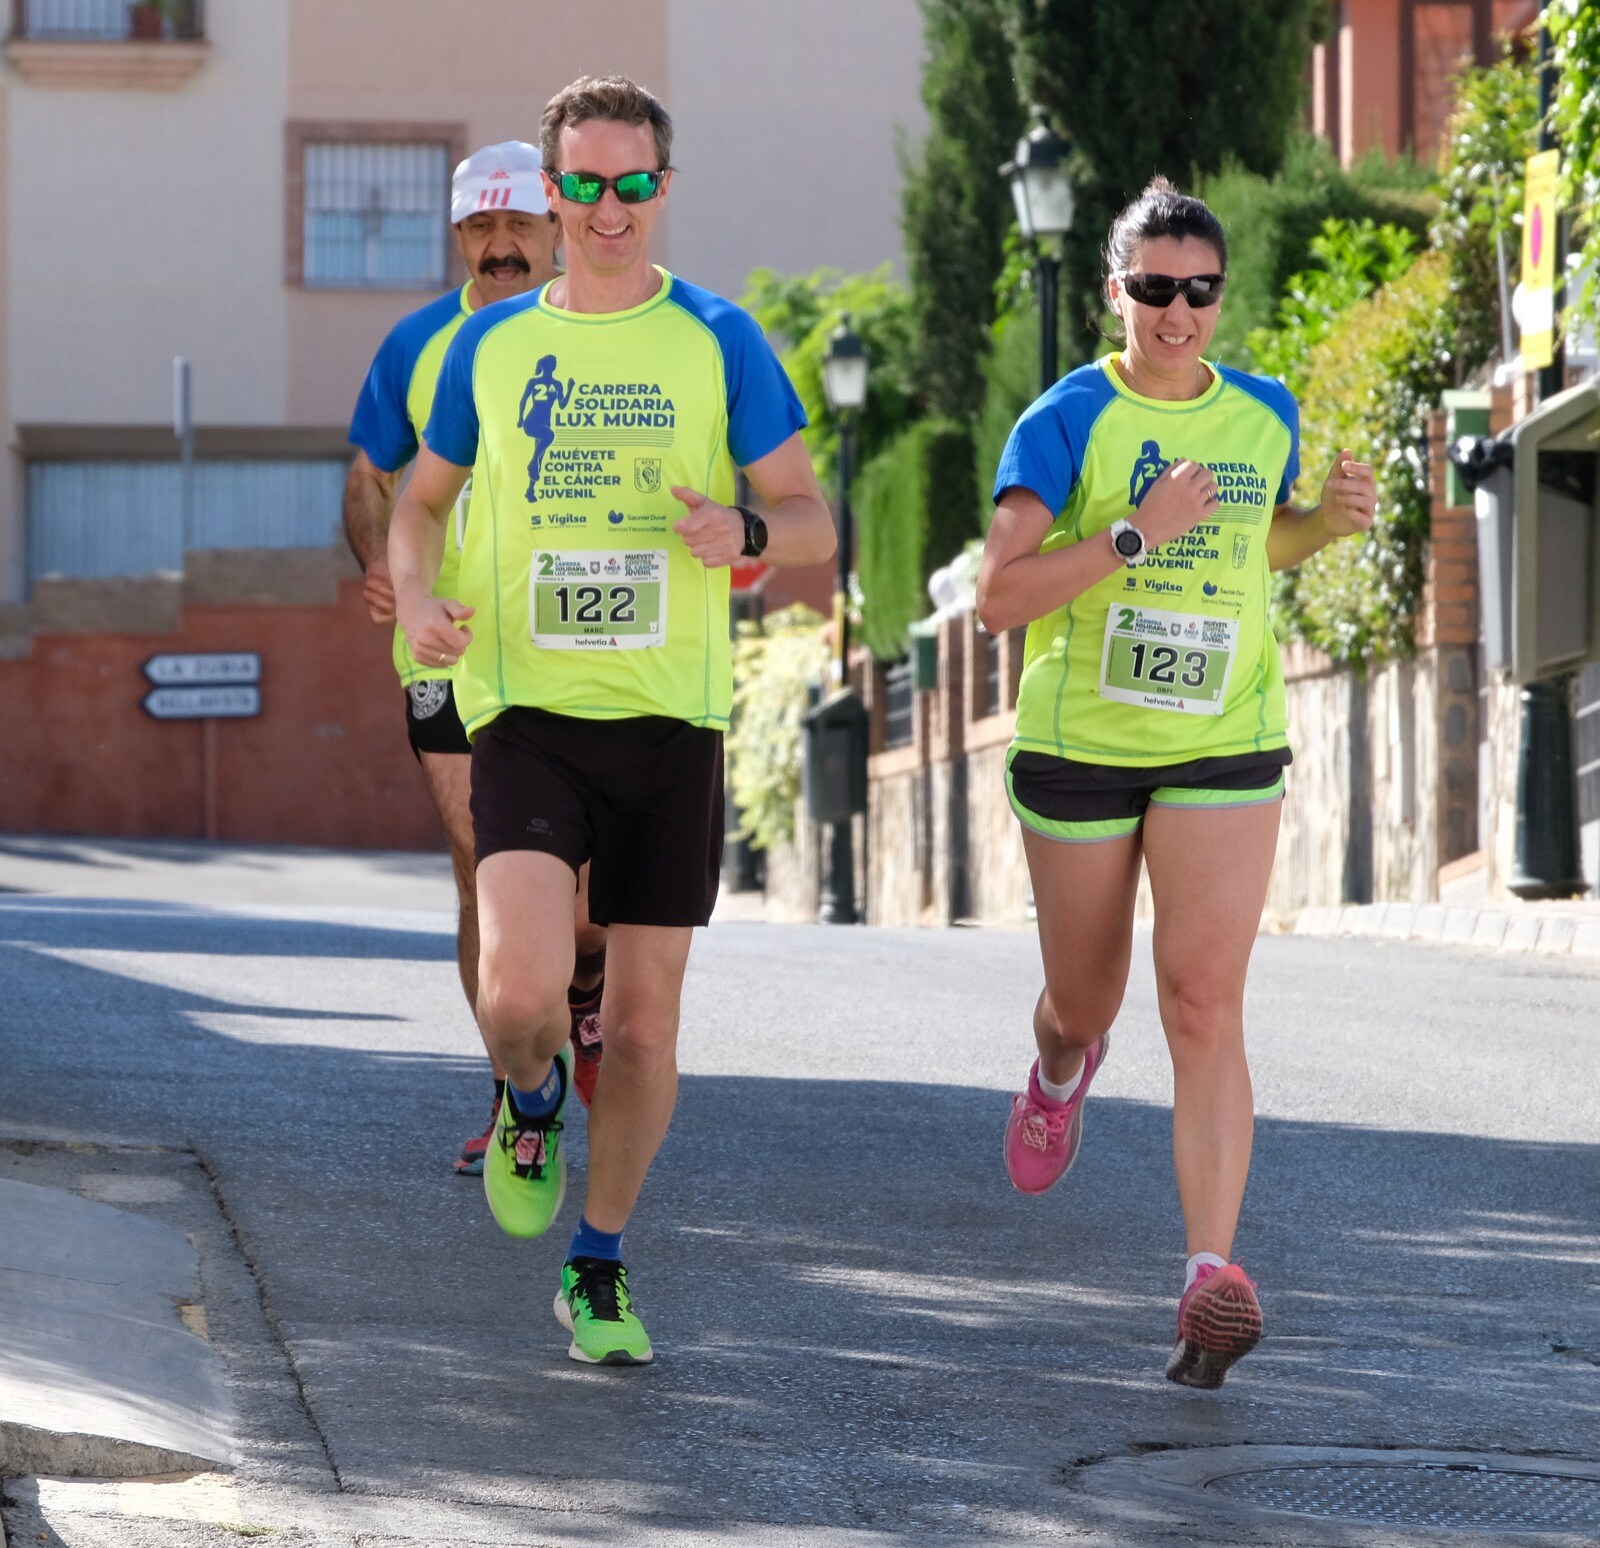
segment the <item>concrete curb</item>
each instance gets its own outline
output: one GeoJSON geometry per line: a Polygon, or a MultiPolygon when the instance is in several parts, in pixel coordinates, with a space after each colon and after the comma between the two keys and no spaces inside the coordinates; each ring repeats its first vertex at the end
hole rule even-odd
{"type": "Polygon", "coordinates": [[[234,1411],[214,1349],[184,1319],[200,1302],[197,1253],[183,1233],[168,1225],[55,1188],[0,1179],[0,1420],[0,1477],[32,1475],[120,1477],[232,1467],[234,1411]]]}
{"type": "Polygon", "coordinates": [[[1379,903],[1305,908],[1295,918],[1292,934],[1310,936],[1355,936],[1468,947],[1511,953],[1574,957],[1600,963],[1600,905],[1583,903],[1567,905],[1510,904],[1499,908],[1448,906],[1443,904],[1379,903]]]}

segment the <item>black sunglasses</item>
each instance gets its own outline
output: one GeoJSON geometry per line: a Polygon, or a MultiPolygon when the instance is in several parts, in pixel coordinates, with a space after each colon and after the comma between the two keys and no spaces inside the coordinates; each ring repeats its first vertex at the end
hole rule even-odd
{"type": "Polygon", "coordinates": [[[634,171],[610,179],[590,172],[572,171],[555,174],[555,181],[562,197],[574,203],[592,205],[600,201],[608,188],[613,189],[622,204],[638,204],[654,199],[659,193],[666,171],[660,171],[634,171]]]}
{"type": "Polygon", "coordinates": [[[1180,278],[1158,274],[1121,272],[1118,277],[1125,291],[1138,303],[1159,308],[1170,306],[1178,294],[1182,294],[1191,308],[1202,309],[1216,305],[1221,299],[1226,277],[1221,274],[1206,274],[1180,278]]]}

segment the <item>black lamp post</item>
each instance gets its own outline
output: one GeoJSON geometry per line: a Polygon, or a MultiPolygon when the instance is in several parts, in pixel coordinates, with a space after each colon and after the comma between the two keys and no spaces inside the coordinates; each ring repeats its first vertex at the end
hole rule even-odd
{"type": "MultiPolygon", "coordinates": [[[[854,542],[850,495],[857,418],[866,400],[868,361],[863,341],[850,328],[846,313],[832,335],[822,365],[824,394],[839,423],[838,470],[839,493],[838,566],[833,612],[837,652],[833,671],[836,695],[850,694],[848,606],[854,542]]],[[[855,893],[852,820],[831,822],[829,853],[819,909],[820,922],[846,924],[859,922],[855,893]]]]}
{"type": "Polygon", "coordinates": [[[1034,127],[1018,143],[1014,160],[999,169],[1008,178],[1022,237],[1036,245],[1041,335],[1040,363],[1041,393],[1054,385],[1058,372],[1057,286],[1062,240],[1073,224],[1074,199],[1065,164],[1069,149],[1068,143],[1051,130],[1042,111],[1037,109],[1034,127]]]}

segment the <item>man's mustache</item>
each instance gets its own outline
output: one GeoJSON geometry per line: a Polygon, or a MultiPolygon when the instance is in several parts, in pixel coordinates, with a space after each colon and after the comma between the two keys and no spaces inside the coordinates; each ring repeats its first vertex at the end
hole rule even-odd
{"type": "Polygon", "coordinates": [[[479,269],[480,274],[486,274],[495,269],[509,267],[525,274],[532,272],[529,263],[520,253],[487,256],[481,261],[479,269]]]}

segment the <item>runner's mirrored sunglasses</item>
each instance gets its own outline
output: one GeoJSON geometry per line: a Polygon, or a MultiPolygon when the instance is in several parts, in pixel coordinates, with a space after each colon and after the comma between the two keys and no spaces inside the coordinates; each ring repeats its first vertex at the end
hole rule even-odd
{"type": "Polygon", "coordinates": [[[1181,293],[1191,308],[1201,309],[1216,305],[1220,301],[1225,284],[1225,276],[1221,274],[1205,274],[1179,278],[1166,275],[1122,271],[1117,276],[1126,292],[1139,304],[1165,309],[1181,293]]]}
{"type": "Polygon", "coordinates": [[[624,204],[636,204],[650,201],[659,195],[666,171],[643,170],[626,173],[609,179],[595,173],[580,171],[560,172],[554,180],[563,199],[582,205],[592,205],[599,202],[608,188],[614,190],[619,201],[624,204]]]}

